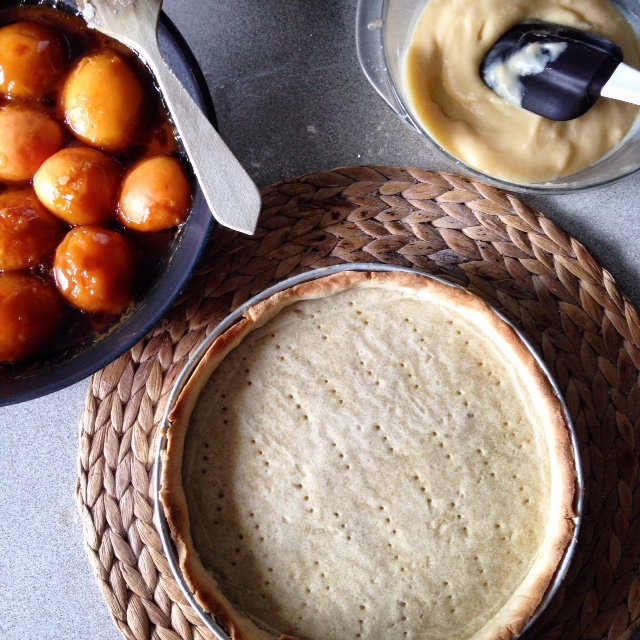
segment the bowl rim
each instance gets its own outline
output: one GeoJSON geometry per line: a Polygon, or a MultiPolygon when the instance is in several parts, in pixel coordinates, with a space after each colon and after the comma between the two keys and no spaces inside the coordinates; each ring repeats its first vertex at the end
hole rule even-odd
{"type": "MultiPolygon", "coordinates": [[[[154,506],[154,521],[161,540],[163,549],[173,575],[183,594],[208,629],[220,640],[230,640],[230,636],[209,612],[205,611],[196,599],[181,572],[178,555],[161,500],[163,457],[168,441],[167,433],[171,426],[169,416],[183,389],[209,348],[216,339],[240,320],[248,309],[277,293],[303,283],[345,271],[396,272],[412,274],[436,281],[458,290],[467,291],[462,287],[438,276],[410,268],[372,263],[347,263],[312,270],[290,277],[270,287],[251,298],[226,316],[204,340],[194,352],[177,376],[167,402],[160,425],[159,435],[152,472],[153,476],[152,482],[154,506]]],[[[492,312],[513,330],[535,359],[552,388],[559,402],[563,416],[568,428],[576,475],[574,502],[575,516],[571,519],[574,525],[571,541],[565,550],[552,581],[537,609],[516,638],[521,637],[536,621],[544,611],[564,581],[577,546],[583,516],[584,502],[584,479],[578,438],[574,423],[558,383],[540,354],[528,337],[509,319],[492,305],[487,303],[492,312]]]]}
{"type": "MultiPolygon", "coordinates": [[[[24,370],[18,368],[22,363],[0,365],[0,407],[32,400],[63,389],[92,375],[124,354],[145,336],[164,316],[185,288],[205,248],[207,239],[215,223],[200,188],[196,184],[193,208],[189,217],[174,238],[154,274],[143,297],[135,303],[126,316],[103,333],[92,336],[62,354],[63,359],[59,364],[55,360],[62,352],[57,352],[25,366],[24,370]]],[[[217,123],[213,101],[203,72],[193,52],[178,29],[165,13],[161,11],[158,24],[158,38],[161,49],[184,67],[178,76],[191,96],[217,129],[217,123]]],[[[77,10],[69,4],[55,0],[49,2],[21,0],[14,5],[49,6],[59,10],[68,10],[78,15],[77,10]]],[[[9,4],[2,8],[11,8],[9,4]]]]}

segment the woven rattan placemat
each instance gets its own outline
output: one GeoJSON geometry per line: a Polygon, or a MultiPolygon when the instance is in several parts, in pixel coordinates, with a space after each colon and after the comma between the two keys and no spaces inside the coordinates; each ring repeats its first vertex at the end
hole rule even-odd
{"type": "Polygon", "coordinates": [[[103,595],[117,627],[127,639],[193,640],[213,637],[187,603],[173,578],[153,522],[151,475],[159,423],[176,376],[200,342],[230,310],[281,279],[309,269],[347,262],[376,262],[411,267],[446,278],[477,293],[506,314],[536,345],[560,384],[577,429],[585,476],[585,515],[574,561],[562,588],[526,638],[626,640],[640,624],[640,486],[638,474],[640,399],[640,325],[637,313],[611,277],[581,245],[542,214],[527,207],[511,195],[459,176],[408,168],[373,166],[339,169],[286,180],[263,190],[263,211],[257,233],[250,238],[218,227],[189,289],[159,325],[132,350],[92,377],[80,432],[78,498],[87,550],[103,595]]]}

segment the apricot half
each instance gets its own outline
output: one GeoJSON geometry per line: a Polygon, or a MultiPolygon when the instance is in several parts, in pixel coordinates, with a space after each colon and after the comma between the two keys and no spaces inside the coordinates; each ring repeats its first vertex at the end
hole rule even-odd
{"type": "Polygon", "coordinates": [[[122,313],[133,299],[134,287],[136,276],[136,263],[135,248],[132,241],[116,231],[91,225],[74,227],[65,237],[57,248],[54,263],[54,274],[58,290],[69,303],[83,311],[116,314],[122,313]]]}
{"type": "Polygon", "coordinates": [[[62,224],[45,209],[38,200],[34,191],[31,187],[12,189],[0,193],[0,270],[26,270],[38,265],[52,257],[62,231],[62,224]]]}
{"type": "Polygon", "coordinates": [[[120,185],[121,167],[115,160],[94,149],[83,147],[69,147],[58,152],[46,160],[35,174],[33,184],[38,198],[50,212],[71,225],[92,224],[106,224],[115,221],[118,189],[120,185]]]}
{"type": "Polygon", "coordinates": [[[31,180],[42,163],[49,157],[62,148],[65,138],[64,132],[61,126],[41,111],[31,108],[16,106],[11,106],[0,109],[0,180],[11,182],[21,182],[31,180]]]}
{"type": "Polygon", "coordinates": [[[77,138],[88,145],[112,152],[123,151],[133,140],[138,130],[145,102],[145,93],[141,82],[135,71],[121,55],[111,49],[81,58],[65,82],[62,94],[62,103],[65,120],[77,138]]]}
{"type": "Polygon", "coordinates": [[[35,276],[29,274],[8,272],[0,272],[0,362],[15,362],[37,353],[44,345],[54,337],[60,325],[62,316],[62,302],[53,284],[46,282],[35,276]]]}
{"type": "Polygon", "coordinates": [[[12,98],[37,99],[49,93],[60,79],[65,71],[68,56],[66,43],[61,33],[52,26],[29,21],[20,21],[0,28],[0,93],[12,98]]]}
{"type": "Polygon", "coordinates": [[[167,230],[185,221],[191,208],[191,191],[189,182],[181,162],[177,158],[162,155],[144,159],[133,167],[127,174],[123,182],[118,205],[118,218],[122,224],[129,228],[145,232],[167,230]]]}

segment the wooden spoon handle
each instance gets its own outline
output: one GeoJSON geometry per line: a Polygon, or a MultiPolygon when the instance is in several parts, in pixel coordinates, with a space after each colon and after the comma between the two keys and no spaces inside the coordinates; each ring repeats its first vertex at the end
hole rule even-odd
{"type": "Polygon", "coordinates": [[[198,180],[207,203],[213,215],[222,225],[247,234],[254,234],[260,212],[261,200],[257,187],[204,114],[198,107],[165,62],[156,43],[146,42],[142,53],[155,76],[198,180]]]}

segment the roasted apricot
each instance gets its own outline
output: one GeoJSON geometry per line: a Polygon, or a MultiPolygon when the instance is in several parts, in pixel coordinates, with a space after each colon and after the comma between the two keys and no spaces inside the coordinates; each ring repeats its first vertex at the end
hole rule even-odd
{"type": "Polygon", "coordinates": [[[61,33],[52,26],[29,21],[20,21],[0,28],[0,94],[13,98],[37,99],[45,95],[53,89],[65,71],[68,56],[66,43],[61,33]]]}
{"type": "Polygon", "coordinates": [[[62,99],[65,120],[77,138],[86,144],[110,152],[118,152],[124,150],[133,140],[139,130],[145,102],[145,93],[142,84],[135,71],[121,55],[111,49],[82,58],[71,72],[64,85],[62,99]]]}
{"type": "Polygon", "coordinates": [[[62,231],[62,224],[45,209],[38,200],[34,191],[30,186],[25,188],[13,189],[0,193],[0,270],[12,271],[29,269],[42,263],[52,257],[62,231]]]}
{"type": "Polygon", "coordinates": [[[18,106],[8,106],[0,110],[0,179],[9,182],[23,182],[30,181],[42,163],[49,157],[62,148],[65,140],[64,132],[61,126],[42,112],[36,109],[18,106]]]}
{"type": "Polygon", "coordinates": [[[162,155],[145,159],[138,163],[127,173],[123,182],[118,205],[118,218],[122,224],[129,228],[145,232],[170,229],[185,221],[191,208],[191,191],[189,182],[181,162],[174,157],[162,155]]]}
{"type": "MultiPolygon", "coordinates": [[[[125,173],[144,158],[179,155],[179,146],[171,120],[143,62],[119,43],[92,29],[80,18],[50,7],[19,2],[17,7],[2,7],[0,18],[0,274],[4,283],[0,293],[0,364],[62,350],[98,329],[108,327],[142,295],[174,236],[173,228],[185,219],[191,205],[192,191],[184,169],[176,159],[164,159],[152,170],[136,172],[125,201],[134,200],[131,228],[126,228],[117,217],[125,173]],[[6,306],[2,291],[20,287],[24,277],[32,288],[49,284],[42,296],[46,300],[54,291],[51,326],[58,326],[56,336],[45,346],[38,338],[37,313],[9,316],[11,309],[20,314],[20,305],[6,306]],[[33,342],[33,350],[22,349],[19,327],[22,322],[27,340],[33,342]],[[16,342],[15,351],[8,351],[10,343],[16,342]],[[57,322],[62,312],[64,324],[57,322]],[[20,278],[9,281],[12,273],[20,278]]],[[[44,328],[48,312],[45,303],[38,308],[44,328]]]]}
{"type": "Polygon", "coordinates": [[[137,269],[135,249],[132,241],[118,232],[92,225],[74,227],[65,237],[57,248],[54,261],[54,274],[58,290],[69,303],[83,311],[116,314],[122,313],[132,301],[137,269]]]}
{"type": "Polygon", "coordinates": [[[62,303],[54,285],[30,274],[9,272],[0,272],[0,362],[14,362],[38,353],[55,335],[60,325],[62,316],[62,303]]]}
{"type": "Polygon", "coordinates": [[[70,225],[93,224],[108,224],[116,219],[117,196],[121,177],[121,166],[113,159],[96,150],[85,147],[69,147],[58,152],[46,160],[35,174],[33,184],[38,198],[49,211],[70,225]]]}

